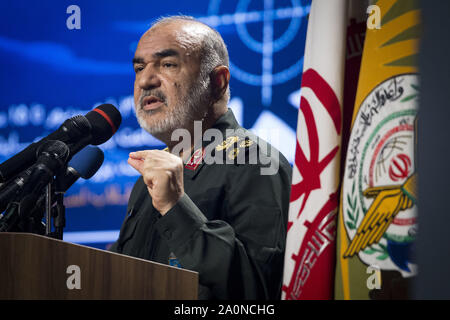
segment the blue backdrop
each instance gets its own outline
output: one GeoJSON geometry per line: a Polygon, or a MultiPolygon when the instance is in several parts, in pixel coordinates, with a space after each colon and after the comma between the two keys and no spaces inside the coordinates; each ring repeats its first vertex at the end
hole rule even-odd
{"type": "Polygon", "coordinates": [[[272,137],[260,134],[272,143],[293,163],[295,148],[295,134],[305,39],[310,0],[223,0],[182,1],[176,0],[154,1],[47,1],[2,0],[0,4],[0,81],[1,85],[0,106],[0,162],[4,161],[31,143],[57,129],[64,120],[76,114],[84,114],[99,104],[112,103],[120,110],[123,120],[119,130],[108,142],[100,146],[105,154],[105,162],[95,176],[87,181],[80,179],[68,192],[65,199],[67,218],[64,240],[103,248],[116,239],[123,219],[130,190],[139,174],[127,164],[128,152],[137,150],[164,147],[161,143],[139,128],[134,114],[133,91],[134,74],[131,62],[139,37],[157,17],[178,14],[191,15],[216,28],[222,35],[229,49],[231,65],[231,97],[230,106],[243,126],[258,133],[262,129],[278,129],[277,134],[272,137]],[[76,11],[67,10],[71,4],[79,8],[79,29],[68,29],[74,22],[76,11]]]}

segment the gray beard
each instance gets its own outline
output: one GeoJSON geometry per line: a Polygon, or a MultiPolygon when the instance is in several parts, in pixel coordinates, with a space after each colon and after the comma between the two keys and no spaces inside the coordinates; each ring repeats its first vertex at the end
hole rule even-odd
{"type": "Polygon", "coordinates": [[[199,77],[200,79],[193,84],[184,97],[181,98],[174,107],[174,112],[164,119],[150,125],[146,122],[146,116],[156,112],[152,110],[146,111],[142,108],[141,102],[142,100],[140,97],[136,110],[136,114],[139,125],[146,131],[158,139],[168,144],[166,140],[170,138],[173,131],[179,128],[188,128],[193,125],[194,121],[203,119],[207,112],[211,103],[210,86],[210,81],[206,81],[204,77],[199,77]]]}

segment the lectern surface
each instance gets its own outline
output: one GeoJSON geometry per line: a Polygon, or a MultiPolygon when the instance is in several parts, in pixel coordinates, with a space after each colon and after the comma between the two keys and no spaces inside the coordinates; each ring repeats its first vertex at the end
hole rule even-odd
{"type": "Polygon", "coordinates": [[[197,299],[198,285],[198,273],[128,256],[53,239],[38,235],[22,233],[0,233],[0,299],[190,299],[197,299]]]}

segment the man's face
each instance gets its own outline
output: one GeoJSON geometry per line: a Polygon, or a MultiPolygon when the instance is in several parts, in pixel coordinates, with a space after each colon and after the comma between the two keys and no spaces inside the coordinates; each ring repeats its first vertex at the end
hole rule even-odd
{"type": "Polygon", "coordinates": [[[200,61],[198,48],[194,45],[186,45],[183,35],[184,31],[183,24],[179,23],[171,23],[164,25],[156,26],[144,34],[140,40],[133,61],[133,65],[136,75],[134,87],[134,100],[136,108],[136,114],[141,127],[156,137],[166,136],[178,128],[184,128],[202,116],[207,106],[207,91],[208,83],[200,77],[200,61]]]}

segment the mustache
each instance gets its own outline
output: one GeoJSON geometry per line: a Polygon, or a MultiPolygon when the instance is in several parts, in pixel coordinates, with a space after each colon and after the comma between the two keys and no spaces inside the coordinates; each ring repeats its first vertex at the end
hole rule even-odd
{"type": "Polygon", "coordinates": [[[162,102],[167,105],[166,100],[166,96],[159,90],[156,89],[152,90],[143,90],[139,99],[139,106],[142,107],[143,99],[148,96],[153,96],[157,98],[162,102]]]}

